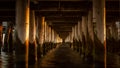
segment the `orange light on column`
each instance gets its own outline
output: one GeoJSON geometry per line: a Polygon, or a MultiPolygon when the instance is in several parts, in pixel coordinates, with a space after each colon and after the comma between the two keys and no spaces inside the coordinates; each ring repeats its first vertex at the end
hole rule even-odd
{"type": "Polygon", "coordinates": [[[26,13],[26,39],[25,37],[26,41],[26,68],[28,68],[28,57],[29,51],[28,53],[29,49],[29,45],[28,47],[29,43],[29,8],[27,8],[26,13]]]}
{"type": "Polygon", "coordinates": [[[106,42],[106,8],[104,6],[104,50],[105,48],[104,53],[104,62],[105,68],[107,68],[107,55],[106,42]]]}

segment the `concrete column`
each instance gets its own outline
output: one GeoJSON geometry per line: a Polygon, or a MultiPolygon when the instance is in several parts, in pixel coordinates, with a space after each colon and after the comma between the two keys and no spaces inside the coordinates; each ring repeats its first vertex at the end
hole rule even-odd
{"type": "Polygon", "coordinates": [[[52,42],[52,28],[50,26],[51,30],[51,34],[50,32],[51,36],[51,41],[49,42],[52,42]]]}
{"type": "Polygon", "coordinates": [[[52,41],[54,44],[54,30],[52,30],[52,41]]]}
{"type": "Polygon", "coordinates": [[[59,37],[57,33],[56,34],[56,43],[58,43],[58,37],[59,37]]]}
{"type": "Polygon", "coordinates": [[[72,32],[70,34],[70,42],[73,43],[72,32]]]}
{"type": "Polygon", "coordinates": [[[79,24],[75,25],[75,38],[78,42],[78,25],[79,24]]]}
{"type": "Polygon", "coordinates": [[[54,48],[54,30],[52,28],[51,33],[51,49],[54,48]]]}
{"type": "Polygon", "coordinates": [[[112,24],[112,36],[116,41],[118,38],[118,30],[116,25],[115,22],[112,24]]]}
{"type": "Polygon", "coordinates": [[[16,3],[16,39],[15,52],[16,64],[16,68],[24,68],[24,67],[28,68],[28,50],[29,36],[29,0],[17,0],[16,3]]]}
{"type": "Polygon", "coordinates": [[[82,22],[80,20],[78,23],[78,33],[79,39],[82,43],[82,22]]]}
{"type": "Polygon", "coordinates": [[[107,24],[106,27],[106,39],[109,40],[112,38],[112,29],[111,24],[107,24]]]}
{"type": "Polygon", "coordinates": [[[88,52],[87,37],[87,16],[82,16],[82,26],[81,24],[82,30],[82,49],[84,56],[87,56],[88,52]]]}
{"type": "Polygon", "coordinates": [[[70,48],[71,48],[73,39],[72,38],[72,32],[70,32],[69,34],[70,42],[69,40],[70,44],[70,48]]]}
{"type": "Polygon", "coordinates": [[[72,28],[72,44],[71,48],[74,49],[73,45],[74,47],[74,25],[72,28]]]}
{"type": "MultiPolygon", "coordinates": [[[[87,28],[87,46],[88,44],[87,48],[88,52],[87,56],[88,60],[89,61],[92,63],[94,62],[95,49],[94,40],[94,36],[93,23],[93,19],[92,15],[93,17],[92,12],[91,10],[88,11],[88,15],[87,28]],[[91,60],[92,61],[90,61],[90,60],[91,60]]],[[[93,66],[94,68],[94,63],[93,66]]]]}
{"type": "Polygon", "coordinates": [[[52,39],[52,29],[53,28],[49,27],[49,42],[47,48],[48,46],[48,50],[52,49],[52,43],[51,45],[52,39]]]}
{"type": "Polygon", "coordinates": [[[48,31],[49,29],[49,42],[51,42],[51,27],[49,27],[48,31]]]}
{"type": "Polygon", "coordinates": [[[4,30],[2,34],[3,34],[3,35],[2,39],[3,37],[2,42],[3,40],[2,45],[2,50],[0,51],[5,52],[12,53],[13,51],[13,33],[12,29],[13,31],[13,26],[12,22],[8,21],[10,22],[2,22],[2,25],[4,30]]]}
{"type": "Polygon", "coordinates": [[[30,22],[29,27],[30,25],[29,30],[29,63],[32,64],[30,63],[35,63],[36,59],[37,61],[36,55],[37,51],[36,53],[36,29],[35,18],[35,14],[34,10],[31,10],[30,13],[30,22]]]}
{"type": "Polygon", "coordinates": [[[82,54],[82,22],[80,21],[78,21],[78,33],[79,45],[79,53],[82,54]]]}
{"type": "Polygon", "coordinates": [[[45,22],[43,21],[45,21],[45,17],[37,17],[37,34],[38,40],[37,53],[38,61],[40,57],[41,58],[43,55],[43,51],[42,46],[44,42],[44,26],[45,22]]]}
{"type": "Polygon", "coordinates": [[[94,36],[93,23],[93,19],[92,15],[93,17],[92,12],[93,11],[89,10],[88,15],[88,35],[87,33],[88,38],[88,42],[87,42],[89,46],[88,45],[89,56],[93,56],[94,54],[94,49],[95,51],[94,46],[94,36]]]}
{"type": "Polygon", "coordinates": [[[70,42],[70,32],[69,34],[65,40],[65,42],[70,42]]]}
{"type": "Polygon", "coordinates": [[[55,43],[57,43],[57,33],[55,33],[55,43]]]}
{"type": "Polygon", "coordinates": [[[40,25],[41,28],[40,33],[40,44],[43,44],[44,42],[44,27],[45,21],[45,17],[41,17],[41,19],[42,19],[40,23],[41,23],[41,27],[40,25]]]}
{"type": "Polygon", "coordinates": [[[68,41],[70,44],[70,34],[69,32],[68,41]]]}
{"type": "Polygon", "coordinates": [[[75,50],[77,50],[77,45],[76,47],[77,43],[76,45],[77,41],[76,36],[77,38],[76,29],[76,24],[73,28],[73,36],[74,34],[73,39],[73,50],[77,51],[75,50]]]}
{"type": "Polygon", "coordinates": [[[63,41],[62,40],[59,36],[58,33],[56,37],[57,41],[55,42],[59,43],[63,41]]]}
{"type": "Polygon", "coordinates": [[[54,43],[56,43],[56,32],[54,32],[54,43]]]}
{"type": "Polygon", "coordinates": [[[96,28],[97,32],[96,34],[101,43],[104,43],[106,35],[105,36],[106,31],[105,33],[106,29],[105,30],[106,27],[106,23],[105,19],[106,21],[105,17],[106,19],[105,14],[106,13],[105,10],[106,10],[105,7],[105,0],[96,0],[98,1],[94,0],[93,1],[93,20],[96,24],[96,28]]]}
{"type": "Polygon", "coordinates": [[[95,51],[97,55],[95,55],[95,59],[99,60],[100,61],[104,62],[104,68],[106,68],[106,11],[105,4],[105,0],[93,0],[93,21],[96,25],[95,24],[96,30],[96,32],[95,37],[96,35],[95,42],[96,40],[95,44],[96,43],[95,47],[95,51]],[[100,47],[96,49],[96,46],[100,47]]]}
{"type": "Polygon", "coordinates": [[[74,27],[72,27],[72,39],[74,39],[75,34],[74,27]]]}
{"type": "Polygon", "coordinates": [[[92,11],[89,11],[88,14],[88,29],[89,37],[90,37],[93,42],[94,40],[94,33],[93,28],[92,15],[92,11]]]}
{"type": "Polygon", "coordinates": [[[49,38],[48,34],[49,35],[48,29],[48,25],[46,25],[46,42],[50,42],[49,41],[48,37],[49,38]]]}
{"type": "Polygon", "coordinates": [[[47,31],[46,33],[47,28],[46,30],[47,22],[45,22],[44,29],[44,42],[46,42],[47,38],[46,39],[47,35],[47,31]]]}
{"type": "Polygon", "coordinates": [[[85,41],[87,40],[87,17],[86,16],[82,16],[82,29],[83,35],[85,39],[86,40],[82,40],[85,41]]]}
{"type": "Polygon", "coordinates": [[[2,28],[2,24],[0,24],[0,53],[1,55],[1,51],[2,43],[2,30],[3,32],[2,28]]]}
{"type": "Polygon", "coordinates": [[[79,42],[78,37],[78,25],[79,24],[75,25],[75,41],[74,43],[75,49],[78,53],[79,51],[79,45],[78,40],[79,42]]]}
{"type": "Polygon", "coordinates": [[[69,41],[68,38],[69,37],[68,35],[65,39],[65,42],[68,42],[69,41]]]}
{"type": "Polygon", "coordinates": [[[49,26],[47,26],[46,30],[47,28],[46,32],[47,30],[47,42],[49,42],[49,35],[50,37],[49,32],[49,26]]]}

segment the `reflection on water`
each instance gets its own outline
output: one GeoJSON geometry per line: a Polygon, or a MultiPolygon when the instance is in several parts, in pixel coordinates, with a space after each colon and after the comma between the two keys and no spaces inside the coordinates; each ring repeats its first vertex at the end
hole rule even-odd
{"type": "Polygon", "coordinates": [[[15,68],[15,66],[14,61],[15,63],[14,59],[14,55],[11,53],[1,52],[0,60],[0,64],[1,68],[15,68]]]}
{"type": "MultiPolygon", "coordinates": [[[[15,63],[15,55],[12,53],[1,52],[0,59],[0,68],[25,68],[27,67],[22,67],[26,65],[24,62],[21,66],[20,66],[15,63]]],[[[64,61],[66,61],[67,58],[69,61],[68,57],[69,58],[67,55],[66,60],[65,58],[60,58],[63,57],[69,53],[70,52],[66,50],[66,48],[64,47],[58,51],[57,49],[56,51],[54,50],[55,51],[51,50],[48,54],[47,56],[46,54],[47,59],[46,57],[47,60],[49,57],[48,63],[45,63],[48,65],[52,63],[53,63],[53,60],[54,60],[55,63],[56,62],[54,65],[55,66],[59,66],[60,64],[56,63],[58,62],[61,61],[59,62],[64,61]],[[63,53],[63,51],[67,51],[66,52],[63,53]],[[51,57],[53,58],[51,59],[50,57],[51,57]],[[52,57],[57,57],[55,58],[52,57]],[[64,48],[65,48],[64,50],[63,48],[64,48]],[[59,55],[60,53],[60,57],[59,55]],[[49,61],[51,60],[51,62],[49,61]],[[61,59],[63,60],[60,60],[61,59]]],[[[120,68],[119,62],[120,64],[120,60],[119,56],[114,56],[116,55],[109,54],[107,58],[108,59],[107,62],[107,68],[120,68]]],[[[89,59],[88,57],[86,60],[87,61],[81,64],[82,67],[80,68],[104,68],[104,63],[103,63],[96,61],[94,63],[95,66],[93,66],[93,64],[89,59]]],[[[37,63],[30,65],[32,64],[28,65],[28,67],[26,68],[43,68],[40,66],[41,62],[39,61],[40,62],[35,62],[37,63]]],[[[70,56],[74,57],[76,57],[71,54],[68,55],[70,56]]],[[[70,63],[67,62],[68,66],[70,66],[70,63]]],[[[63,63],[65,62],[61,63],[64,65],[63,63]]],[[[75,59],[70,59],[73,60],[75,59]]]]}
{"type": "MultiPolygon", "coordinates": [[[[27,64],[23,63],[21,66],[19,63],[15,63],[15,55],[12,53],[1,52],[0,59],[0,68],[26,68],[25,66],[27,64]],[[20,65],[20,66],[19,67],[19,65],[20,65]]],[[[32,64],[34,65],[29,65],[27,68],[34,68],[38,68],[36,64],[32,64]]]]}

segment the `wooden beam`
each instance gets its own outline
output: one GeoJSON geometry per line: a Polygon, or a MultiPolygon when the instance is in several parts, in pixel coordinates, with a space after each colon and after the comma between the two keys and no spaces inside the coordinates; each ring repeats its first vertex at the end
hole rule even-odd
{"type": "Polygon", "coordinates": [[[80,18],[82,17],[73,17],[75,16],[71,17],[59,16],[57,17],[45,17],[45,20],[51,22],[62,22],[60,21],[67,22],[65,21],[72,22],[77,22],[82,19],[80,18]]]}

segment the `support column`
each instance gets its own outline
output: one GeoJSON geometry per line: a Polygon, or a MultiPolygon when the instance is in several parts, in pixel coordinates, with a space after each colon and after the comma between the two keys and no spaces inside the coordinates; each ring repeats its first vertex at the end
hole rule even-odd
{"type": "Polygon", "coordinates": [[[82,41],[82,34],[81,36],[82,31],[81,27],[81,23],[82,22],[78,21],[78,38],[81,43],[82,41]]]}
{"type": "Polygon", "coordinates": [[[69,32],[68,41],[70,44],[70,34],[69,32]]]}
{"type": "Polygon", "coordinates": [[[51,27],[49,27],[49,42],[51,42],[51,27]]]}
{"type": "Polygon", "coordinates": [[[70,34],[70,42],[73,43],[72,32],[70,34]]]}
{"type": "Polygon", "coordinates": [[[1,49],[2,53],[4,52],[11,53],[13,52],[13,40],[12,33],[13,35],[12,29],[12,25],[13,27],[12,22],[2,22],[2,25],[4,30],[2,34],[3,34],[3,38],[2,51],[1,49]]]}
{"type": "Polygon", "coordinates": [[[53,42],[54,38],[53,40],[54,36],[53,37],[54,33],[52,27],[51,30],[51,41],[50,46],[51,44],[51,50],[53,47],[53,42]]]}
{"type": "MultiPolygon", "coordinates": [[[[88,30],[87,35],[87,40],[88,50],[87,61],[90,63],[94,63],[94,59],[95,51],[94,39],[94,35],[93,24],[92,18],[93,19],[92,15],[93,17],[92,12],[90,9],[88,12],[88,16],[87,29],[88,30]]],[[[94,68],[94,65],[93,66],[94,68]]]]}
{"type": "Polygon", "coordinates": [[[45,22],[44,24],[45,20],[45,17],[38,17],[37,26],[37,34],[38,40],[37,53],[38,61],[43,55],[43,46],[42,46],[44,42],[44,26],[45,22]]]}
{"type": "Polygon", "coordinates": [[[118,30],[116,25],[115,22],[112,24],[112,36],[114,40],[117,40],[118,38],[118,30]]]}
{"type": "Polygon", "coordinates": [[[52,30],[52,41],[54,44],[54,30],[52,30]]]}
{"type": "Polygon", "coordinates": [[[75,38],[77,42],[78,40],[78,25],[79,24],[75,25],[75,38]]]}
{"type": "Polygon", "coordinates": [[[52,28],[51,33],[51,41],[53,44],[54,36],[54,30],[52,28]]]}
{"type": "Polygon", "coordinates": [[[80,21],[78,21],[78,33],[79,45],[79,52],[81,56],[83,50],[82,49],[82,22],[80,21]]]}
{"type": "Polygon", "coordinates": [[[107,24],[106,27],[106,39],[108,40],[112,39],[112,28],[111,24],[107,24]]]}
{"type": "Polygon", "coordinates": [[[104,41],[105,35],[105,30],[106,32],[105,28],[106,26],[106,22],[105,18],[106,20],[105,13],[106,13],[105,10],[105,1],[103,0],[97,0],[99,1],[93,0],[93,20],[96,24],[96,28],[97,32],[96,30],[97,33],[96,34],[98,38],[101,42],[102,43],[104,43],[105,39],[104,41]]]}
{"type": "Polygon", "coordinates": [[[46,22],[45,27],[45,42],[48,42],[48,26],[46,22]]]}
{"type": "Polygon", "coordinates": [[[56,45],[56,32],[54,32],[54,42],[56,45]]]}
{"type": "Polygon", "coordinates": [[[44,29],[45,21],[45,17],[43,17],[39,18],[43,20],[39,21],[39,24],[41,23],[41,25],[38,25],[41,29],[40,30],[39,39],[40,37],[40,44],[43,44],[44,42],[44,29]]]}
{"type": "Polygon", "coordinates": [[[79,24],[75,25],[75,40],[74,45],[75,43],[74,47],[75,45],[75,49],[78,53],[79,52],[79,48],[78,39],[78,25],[79,24]]]}
{"type": "Polygon", "coordinates": [[[84,40],[82,40],[86,42],[87,38],[87,17],[86,16],[82,16],[82,29],[84,40]]]}
{"type": "MultiPolygon", "coordinates": [[[[93,14],[92,16],[92,12],[93,11],[89,10],[88,15],[88,36],[87,34],[88,38],[88,43],[89,47],[88,45],[89,56],[93,56],[94,52],[94,43],[93,45],[94,41],[94,34],[93,25],[92,18],[93,14]]],[[[91,59],[92,59],[92,58],[91,57],[91,59]]]]}
{"type": "Polygon", "coordinates": [[[16,39],[15,52],[16,64],[16,68],[24,68],[24,67],[28,68],[28,50],[29,36],[29,0],[17,0],[16,3],[16,39]]]}
{"type": "Polygon", "coordinates": [[[47,53],[52,47],[51,43],[52,41],[52,31],[51,27],[49,27],[48,32],[49,38],[49,42],[48,42],[46,47],[47,49],[47,53]]]}
{"type": "Polygon", "coordinates": [[[2,24],[0,22],[0,53],[1,55],[1,51],[2,43],[2,30],[3,32],[2,28],[2,24]]]}
{"type": "Polygon", "coordinates": [[[35,34],[36,36],[36,31],[35,18],[35,14],[34,10],[31,10],[30,13],[30,22],[29,27],[30,25],[29,34],[29,64],[34,63],[35,63],[36,59],[37,61],[36,54],[36,49],[37,51],[36,46],[36,40],[35,36],[36,38],[35,34]]]}
{"type": "Polygon", "coordinates": [[[94,33],[93,28],[92,15],[92,11],[89,11],[88,14],[88,30],[89,36],[92,41],[94,41],[94,33]]]}
{"type": "Polygon", "coordinates": [[[48,42],[45,40],[47,40],[46,36],[47,38],[47,22],[45,22],[44,29],[44,42],[48,42]]]}
{"type": "Polygon", "coordinates": [[[82,16],[82,27],[81,25],[82,29],[82,40],[83,52],[84,56],[86,57],[88,53],[88,49],[87,38],[87,16],[82,16]]]}
{"type": "Polygon", "coordinates": [[[96,48],[95,51],[97,55],[95,55],[95,59],[100,60],[98,61],[104,62],[104,68],[106,68],[106,11],[105,4],[105,0],[93,0],[93,20],[96,25],[96,30],[95,39],[95,48],[96,48]],[[97,45],[99,48],[96,47],[97,45]]]}
{"type": "Polygon", "coordinates": [[[74,49],[74,44],[75,36],[74,25],[72,28],[72,41],[73,39],[72,47],[70,48],[74,49]]]}

